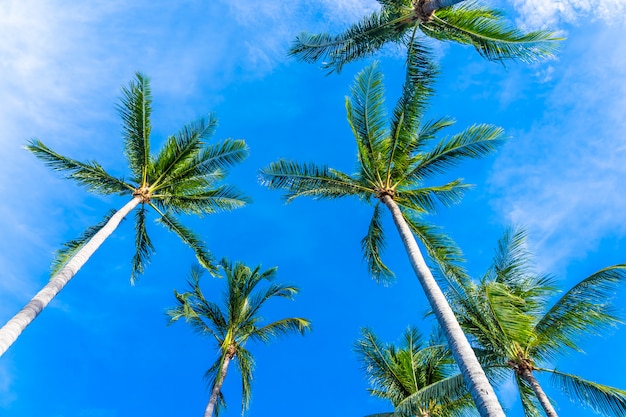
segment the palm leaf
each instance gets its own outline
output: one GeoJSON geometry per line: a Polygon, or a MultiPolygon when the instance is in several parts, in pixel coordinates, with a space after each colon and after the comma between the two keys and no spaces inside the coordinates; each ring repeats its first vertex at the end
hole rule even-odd
{"type": "Polygon", "coordinates": [[[552,382],[565,392],[570,399],[575,400],[581,404],[592,408],[595,412],[609,416],[622,416],[626,415],[626,391],[597,383],[583,379],[575,375],[564,373],[553,370],[542,369],[540,370],[552,373],[552,382]]]}
{"type": "Polygon", "coordinates": [[[104,227],[116,212],[116,209],[111,209],[100,222],[95,225],[89,227],[77,238],[69,241],[63,244],[61,249],[57,251],[51,265],[51,271],[50,273],[51,277],[57,274],[78,251],[85,246],[97,232],[104,227]]]}
{"type": "Polygon", "coordinates": [[[282,336],[295,332],[297,332],[304,335],[306,331],[311,329],[310,321],[302,318],[287,318],[272,322],[253,331],[249,337],[252,339],[267,343],[276,338],[282,336]]]}
{"type": "Polygon", "coordinates": [[[242,207],[251,201],[250,199],[234,187],[230,186],[221,186],[214,188],[202,187],[201,191],[196,191],[188,194],[178,193],[171,194],[163,193],[154,194],[151,197],[155,205],[159,206],[163,210],[168,209],[177,214],[190,214],[201,215],[212,214],[223,211],[227,211],[242,207]]]}
{"type": "Polygon", "coordinates": [[[69,171],[65,178],[75,180],[89,191],[104,194],[114,194],[123,195],[132,194],[134,187],[128,184],[122,179],[118,179],[110,175],[96,162],[82,163],[72,159],[64,157],[47,147],[40,140],[32,139],[26,148],[49,167],[55,171],[69,171]]]}
{"type": "Polygon", "coordinates": [[[136,252],[133,258],[132,264],[131,283],[135,282],[139,275],[143,274],[145,265],[149,262],[150,256],[155,252],[154,247],[147,233],[145,224],[146,218],[146,210],[144,204],[136,210],[135,219],[135,228],[136,232],[135,245],[136,252]]]}
{"type": "Polygon", "coordinates": [[[125,143],[124,151],[126,155],[129,165],[135,181],[142,186],[146,185],[147,177],[147,170],[150,164],[150,139],[151,125],[150,120],[152,99],[149,78],[138,72],[135,75],[135,80],[130,82],[128,87],[122,87],[122,95],[120,103],[117,107],[123,122],[123,135],[125,143]]]}
{"type": "Polygon", "coordinates": [[[381,215],[382,215],[380,203],[375,206],[373,215],[368,228],[368,234],[361,240],[361,245],[368,268],[374,279],[378,282],[387,284],[392,282],[394,278],[393,272],[382,262],[381,255],[385,245],[381,215]]]}

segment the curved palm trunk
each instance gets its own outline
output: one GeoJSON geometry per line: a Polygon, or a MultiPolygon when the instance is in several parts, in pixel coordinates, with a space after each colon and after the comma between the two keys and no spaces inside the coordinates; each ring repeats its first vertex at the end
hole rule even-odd
{"type": "Polygon", "coordinates": [[[534,375],[530,369],[525,369],[520,373],[520,377],[530,384],[531,387],[536,396],[545,412],[547,417],[559,417],[552,405],[547,396],[538,382],[534,375]]]}
{"type": "Polygon", "coordinates": [[[444,295],[426,264],[414,237],[398,206],[389,195],[385,195],[380,199],[390,210],[414,270],[441,327],[445,334],[453,356],[461,371],[469,391],[479,412],[482,417],[504,417],[505,415],[489,382],[444,295]]]}
{"type": "Polygon", "coordinates": [[[228,369],[229,363],[232,359],[230,355],[226,355],[226,356],[220,370],[220,372],[213,388],[209,401],[205,410],[204,417],[212,417],[216,403],[228,369]]]}
{"type": "Polygon", "coordinates": [[[90,257],[116,228],[124,217],[142,201],[139,197],[135,197],[112,216],[105,226],[96,233],[67,263],[30,301],[27,305],[4,325],[0,330],[0,356],[3,355],[25,329],[63,288],[73,277],[90,257]]]}
{"type": "Polygon", "coordinates": [[[461,2],[465,0],[421,0],[423,13],[430,14],[441,8],[448,7],[461,2]]]}

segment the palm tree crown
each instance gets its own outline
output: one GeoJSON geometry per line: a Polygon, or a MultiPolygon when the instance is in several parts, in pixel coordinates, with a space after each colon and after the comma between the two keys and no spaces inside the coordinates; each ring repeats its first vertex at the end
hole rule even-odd
{"type": "Polygon", "coordinates": [[[519,229],[507,231],[500,241],[491,269],[477,282],[455,280],[451,294],[453,306],[463,328],[474,341],[485,366],[496,369],[508,369],[514,373],[525,414],[529,416],[539,416],[539,404],[548,416],[555,416],[556,412],[535,377],[535,373],[546,373],[552,375],[551,381],[572,399],[590,407],[596,412],[611,416],[626,415],[626,391],[591,382],[580,377],[553,369],[551,364],[564,354],[573,351],[581,351],[579,345],[582,338],[602,335],[609,327],[620,322],[610,302],[618,284],[626,280],[626,265],[617,265],[603,269],[582,280],[554,302],[552,301],[559,291],[552,278],[533,271],[529,254],[525,246],[525,232],[519,229]]]}
{"type": "Polygon", "coordinates": [[[178,214],[202,215],[242,207],[248,199],[232,187],[217,184],[223,179],[228,168],[247,157],[245,141],[228,139],[212,146],[205,143],[214,132],[218,121],[212,115],[187,125],[176,134],[168,137],[160,151],[155,155],[151,154],[150,144],[152,100],[149,79],[141,73],[137,73],[135,79],[125,88],[118,109],[123,121],[124,150],[130,172],[129,179],[113,177],[97,162],[80,162],[59,154],[34,138],[26,148],[53,170],[67,173],[67,178],[74,180],[91,192],[106,195],[123,195],[131,198],[121,209],[108,213],[100,223],[90,227],[79,237],[66,243],[53,262],[52,278],[31,300],[28,304],[0,329],[0,356],[4,353],[23,331],[64,287],[125,217],[135,208],[136,251],[132,263],[131,282],[141,273],[155,250],[146,229],[147,212],[151,207],[156,213],[158,222],[177,235],[182,241],[193,249],[199,262],[208,269],[214,270],[212,256],[200,238],[177,219],[178,214]]]}
{"type": "Polygon", "coordinates": [[[553,56],[560,38],[548,31],[537,31],[525,33],[511,26],[504,20],[502,12],[480,5],[473,1],[453,0],[420,0],[378,0],[382,9],[367,16],[338,35],[301,33],[296,39],[289,54],[305,62],[317,62],[324,59],[324,67],[331,72],[335,71],[339,72],[345,64],[373,54],[388,43],[409,45],[417,40],[419,34],[442,41],[449,41],[473,46],[480,55],[491,61],[502,61],[508,59],[516,59],[527,62],[531,62],[553,56]],[[447,7],[458,3],[453,7],[447,7]]]}
{"type": "Polygon", "coordinates": [[[222,305],[206,299],[200,287],[201,268],[193,268],[188,284],[189,290],[183,293],[174,292],[178,305],[167,312],[172,323],[182,318],[195,330],[214,339],[218,350],[218,358],[206,373],[212,392],[205,416],[217,415],[221,407],[225,406],[221,388],[230,361],[235,359],[242,377],[242,413],[249,405],[254,362],[252,354],[245,348],[248,341],[258,341],[267,343],[279,336],[295,332],[302,334],[311,328],[309,321],[302,318],[287,318],[264,324],[260,311],[267,301],[275,297],[291,299],[298,291],[297,287],[273,282],[278,268],[272,268],[262,271],[259,266],[250,268],[239,262],[232,263],[225,259],[219,263],[226,276],[226,288],[222,295],[222,305]],[[266,286],[262,287],[262,282],[268,282],[266,286]]]}
{"type": "Polygon", "coordinates": [[[374,415],[378,417],[414,417],[472,416],[476,414],[462,376],[458,370],[440,332],[434,332],[432,337],[427,342],[416,328],[409,327],[403,335],[403,345],[399,348],[392,344],[384,344],[368,329],[362,329],[362,337],[357,341],[355,348],[372,388],[368,390],[372,395],[390,401],[396,411],[374,415]]]}
{"type": "MultiPolygon", "coordinates": [[[[406,249],[410,261],[440,324],[450,343],[453,354],[470,388],[470,392],[482,416],[504,416],[502,410],[489,383],[444,296],[423,258],[415,237],[421,241],[430,255],[444,268],[461,273],[457,263],[461,255],[449,239],[437,233],[434,228],[422,221],[423,215],[433,212],[438,202],[449,205],[459,201],[467,185],[458,179],[437,186],[427,184],[435,174],[443,173],[468,158],[480,158],[494,151],[504,140],[502,129],[487,125],[474,125],[460,133],[429,146],[438,132],[454,123],[448,118],[431,121],[422,121],[422,113],[430,94],[434,71],[431,64],[421,59],[422,53],[410,53],[405,82],[401,96],[394,110],[389,128],[385,127],[386,121],[382,75],[375,64],[360,72],[357,76],[346,104],[349,122],[356,140],[358,156],[356,172],[350,175],[328,167],[281,160],[262,170],[262,180],[268,187],[286,190],[287,202],[301,196],[311,196],[315,198],[335,198],[353,196],[375,204],[367,234],[361,242],[365,257],[372,275],[377,279],[389,279],[393,274],[381,259],[380,254],[385,242],[382,219],[383,205],[389,209],[406,249]]],[[[419,51],[419,45],[413,44],[411,48],[419,51]]]]}

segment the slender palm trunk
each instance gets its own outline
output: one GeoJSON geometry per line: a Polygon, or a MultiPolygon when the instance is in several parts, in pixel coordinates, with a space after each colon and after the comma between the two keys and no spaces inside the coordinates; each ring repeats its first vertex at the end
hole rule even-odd
{"type": "Polygon", "coordinates": [[[406,249],[412,266],[442,329],[445,334],[453,356],[460,369],[477,409],[482,417],[506,417],[500,405],[493,389],[489,382],[445,297],[424,260],[416,241],[400,209],[390,196],[384,195],[381,199],[391,212],[396,225],[406,249]]]}
{"type": "Polygon", "coordinates": [[[424,0],[422,7],[423,13],[430,14],[441,8],[448,7],[461,2],[465,0],[424,0]]]}
{"type": "Polygon", "coordinates": [[[25,329],[63,288],[73,277],[90,257],[116,228],[124,217],[142,201],[139,197],[135,197],[112,216],[105,226],[102,227],[67,263],[30,301],[27,305],[4,325],[0,330],[0,355],[1,357],[25,329]]]}
{"type": "Polygon", "coordinates": [[[530,369],[524,369],[520,374],[521,378],[528,382],[540,403],[545,412],[547,417],[558,417],[556,412],[545,393],[530,369]]]}
{"type": "Polygon", "coordinates": [[[213,415],[214,409],[218,399],[220,391],[224,381],[228,369],[229,363],[232,358],[229,354],[227,354],[221,367],[220,372],[214,386],[208,403],[203,417],[212,417],[213,415]]]}

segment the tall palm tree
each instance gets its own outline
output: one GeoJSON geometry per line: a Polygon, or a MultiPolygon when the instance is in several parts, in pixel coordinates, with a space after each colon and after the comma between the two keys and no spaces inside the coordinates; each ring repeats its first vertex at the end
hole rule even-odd
{"type": "Polygon", "coordinates": [[[62,289],[103,242],[117,227],[124,217],[135,208],[136,252],[133,258],[131,280],[141,274],[154,249],[146,229],[147,212],[151,207],[158,216],[157,222],[176,234],[182,241],[193,249],[199,262],[207,268],[214,269],[211,256],[202,240],[176,218],[180,214],[210,214],[220,210],[229,210],[245,205],[247,198],[230,186],[216,185],[224,178],[226,169],[248,156],[245,141],[229,139],[211,146],[204,142],[213,135],[218,120],[212,115],[186,125],[176,134],[168,137],[160,151],[155,156],[150,153],[151,113],[151,93],[149,79],[139,72],[123,93],[118,109],[123,122],[124,149],[130,172],[129,179],[113,177],[94,161],[84,163],[60,155],[37,140],[32,140],[27,148],[53,170],[67,172],[67,178],[74,180],[91,192],[99,194],[129,196],[130,200],[118,211],[109,213],[100,223],[87,229],[79,238],[68,242],[53,263],[52,279],[31,300],[27,305],[0,329],[0,356],[8,349],[21,333],[62,289]]]}
{"type": "Polygon", "coordinates": [[[600,336],[607,328],[620,322],[610,302],[618,285],[626,280],[626,264],[612,266],[601,270],[580,281],[553,303],[552,299],[560,292],[551,277],[535,273],[531,266],[531,260],[524,243],[525,237],[523,230],[508,230],[500,241],[492,266],[478,282],[463,280],[463,286],[453,285],[451,290],[452,304],[463,328],[476,344],[485,365],[491,368],[509,369],[514,375],[526,416],[540,416],[539,405],[547,416],[555,417],[557,413],[536,377],[538,373],[552,374],[551,381],[571,399],[589,407],[599,413],[610,416],[626,416],[626,391],[596,383],[553,368],[554,361],[566,353],[581,351],[579,344],[584,337],[600,336]]]}
{"type": "Polygon", "coordinates": [[[372,388],[368,390],[372,395],[390,401],[394,408],[394,412],[376,414],[377,417],[416,417],[475,416],[476,412],[466,387],[462,376],[454,365],[453,359],[439,332],[435,332],[430,340],[426,341],[417,329],[409,327],[403,336],[403,345],[399,348],[392,344],[384,344],[368,329],[362,329],[362,338],[357,341],[355,348],[372,388]]]}
{"type": "Polygon", "coordinates": [[[421,240],[429,254],[448,269],[457,269],[453,262],[460,254],[449,246],[450,240],[436,233],[433,227],[423,222],[420,217],[433,211],[438,201],[446,205],[458,202],[467,186],[459,179],[438,186],[426,185],[426,181],[469,158],[480,158],[494,151],[504,140],[502,129],[487,125],[474,125],[463,132],[441,140],[429,149],[428,145],[439,131],[454,123],[448,118],[423,122],[422,116],[431,88],[434,70],[430,63],[418,60],[421,54],[411,54],[402,94],[394,110],[389,129],[385,128],[386,119],[382,75],[375,63],[358,74],[346,103],[348,119],[357,142],[358,162],[356,173],[350,175],[328,167],[281,160],[262,170],[262,180],[269,188],[286,190],[287,202],[304,195],[319,198],[335,198],[353,196],[369,202],[375,202],[373,216],[362,245],[369,268],[375,278],[384,279],[392,274],[380,259],[380,251],[384,244],[382,217],[384,206],[389,209],[406,249],[411,263],[451,347],[453,355],[460,367],[479,410],[483,416],[504,416],[501,408],[490,385],[442,292],[427,265],[415,240],[415,235],[421,240]]]}
{"type": "Polygon", "coordinates": [[[260,265],[252,269],[239,262],[233,264],[224,258],[220,264],[226,276],[226,288],[222,295],[222,305],[207,300],[200,287],[201,268],[192,268],[191,278],[188,280],[189,290],[183,293],[174,292],[178,305],[167,312],[173,323],[183,317],[197,332],[214,338],[218,349],[218,357],[205,375],[209,380],[211,392],[210,398],[204,413],[205,417],[217,416],[219,411],[225,404],[221,389],[231,361],[236,360],[242,379],[242,413],[248,408],[251,394],[251,386],[254,363],[253,356],[245,347],[249,340],[267,343],[278,336],[296,332],[301,334],[310,329],[309,321],[302,318],[287,318],[264,324],[259,312],[267,301],[275,297],[291,299],[299,291],[296,287],[272,282],[278,269],[274,267],[261,272],[260,265]],[[263,288],[257,287],[264,281],[270,283],[263,288]]]}
{"type": "Polygon", "coordinates": [[[297,36],[288,54],[302,61],[311,63],[324,60],[323,66],[330,72],[340,72],[345,64],[373,54],[389,43],[405,45],[410,45],[418,40],[419,34],[442,41],[449,41],[473,46],[482,57],[492,61],[501,61],[509,59],[516,59],[526,62],[531,62],[550,57],[555,53],[560,38],[548,31],[536,31],[525,33],[507,23],[504,18],[502,12],[480,5],[473,1],[453,0],[378,0],[382,9],[366,16],[359,22],[350,26],[343,32],[337,35],[331,35],[327,33],[311,34],[304,32],[297,36]]]}

